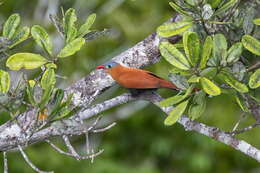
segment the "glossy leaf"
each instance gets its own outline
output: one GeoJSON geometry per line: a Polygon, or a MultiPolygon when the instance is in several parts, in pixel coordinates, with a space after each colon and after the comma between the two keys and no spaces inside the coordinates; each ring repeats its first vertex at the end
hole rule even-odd
{"type": "Polygon", "coordinates": [[[188,114],[191,119],[194,120],[198,118],[205,112],[206,108],[206,94],[202,91],[201,91],[197,93],[196,94],[193,99],[188,111],[188,114]]]}
{"type": "Polygon", "coordinates": [[[94,13],[90,15],[89,15],[85,22],[80,28],[78,32],[78,36],[81,37],[82,37],[88,33],[90,32],[90,28],[93,24],[96,18],[96,14],[94,13]]]}
{"type": "Polygon", "coordinates": [[[0,70],[0,92],[3,93],[7,93],[10,87],[10,77],[9,73],[3,70],[0,70]]]}
{"type": "Polygon", "coordinates": [[[161,55],[171,64],[176,67],[183,70],[188,70],[190,67],[189,63],[185,56],[173,45],[168,42],[161,42],[160,46],[159,47],[161,55]]]}
{"type": "Polygon", "coordinates": [[[219,75],[222,80],[230,86],[238,91],[242,93],[244,93],[248,92],[248,89],[246,85],[242,83],[241,83],[232,76],[233,75],[227,72],[223,72],[219,75]]]}
{"type": "Polygon", "coordinates": [[[202,71],[201,71],[200,75],[209,79],[211,79],[215,77],[217,73],[217,68],[215,67],[209,67],[207,68],[206,68],[202,71]]]}
{"type": "Polygon", "coordinates": [[[157,34],[160,36],[164,37],[168,37],[183,33],[185,31],[192,26],[193,23],[188,21],[181,21],[177,22],[164,24],[158,27],[157,30],[157,34]]]}
{"type": "Polygon", "coordinates": [[[243,50],[242,48],[242,44],[239,42],[240,43],[236,43],[230,47],[227,53],[227,63],[233,63],[239,60],[241,54],[243,50]]]}
{"type": "Polygon", "coordinates": [[[40,110],[42,110],[48,103],[51,97],[53,89],[54,89],[53,86],[50,85],[50,86],[43,91],[43,96],[42,94],[41,100],[39,104],[40,110]]]}
{"type": "Polygon", "coordinates": [[[164,124],[168,126],[172,125],[177,122],[177,121],[184,112],[189,102],[189,100],[185,101],[179,104],[174,108],[173,109],[169,114],[166,119],[165,118],[164,124]]]}
{"type": "Polygon", "coordinates": [[[200,80],[200,82],[204,91],[208,94],[213,96],[217,96],[217,95],[221,94],[221,91],[219,87],[211,81],[208,79],[204,77],[201,77],[200,80]]]}
{"type": "Polygon", "coordinates": [[[212,8],[217,8],[220,3],[222,0],[207,0],[207,4],[208,2],[210,4],[212,8]]]}
{"type": "Polygon", "coordinates": [[[56,93],[55,91],[54,102],[52,112],[50,114],[49,118],[50,120],[54,118],[61,110],[61,109],[65,107],[65,106],[66,105],[62,104],[62,101],[64,97],[64,91],[61,89],[57,89],[56,93]]]}
{"type": "Polygon", "coordinates": [[[192,75],[188,80],[189,83],[198,83],[200,78],[200,76],[192,75]]]}
{"type": "Polygon", "coordinates": [[[35,80],[29,80],[28,83],[31,88],[33,88],[34,87],[36,83],[35,80]]]}
{"type": "Polygon", "coordinates": [[[31,105],[36,106],[36,102],[34,96],[33,95],[34,93],[32,87],[28,86],[27,85],[26,92],[27,96],[29,101],[31,105]]]}
{"type": "Polygon", "coordinates": [[[84,45],[85,41],[85,39],[83,38],[78,38],[69,43],[62,49],[58,55],[59,58],[62,58],[73,55],[75,53],[80,50],[83,45],[84,45]]]}
{"type": "Polygon", "coordinates": [[[30,69],[34,69],[39,67],[46,63],[48,61],[45,58],[38,54],[30,53],[17,53],[11,56],[10,56],[6,62],[6,66],[10,68],[12,70],[20,70],[21,68],[30,69]]]}
{"type": "Polygon", "coordinates": [[[176,85],[177,87],[178,88],[184,90],[188,88],[189,86],[187,79],[182,75],[172,74],[170,74],[169,77],[170,81],[176,85]]]}
{"type": "Polygon", "coordinates": [[[180,14],[187,16],[190,16],[191,18],[191,14],[190,14],[186,11],[181,8],[180,6],[173,2],[169,2],[170,5],[174,10],[180,14]]]}
{"type": "Polygon", "coordinates": [[[51,86],[53,87],[55,84],[56,83],[55,72],[53,68],[47,68],[45,72],[43,74],[41,80],[41,85],[42,89],[46,89],[51,86]]]}
{"type": "Polygon", "coordinates": [[[239,61],[235,63],[232,67],[232,72],[235,78],[239,80],[240,81],[241,81],[246,73],[246,68],[243,64],[243,63],[239,61]]]}
{"type": "Polygon", "coordinates": [[[11,43],[12,42],[10,46],[7,47],[12,48],[18,44],[26,40],[26,38],[27,40],[30,34],[30,28],[25,26],[26,27],[24,27],[17,32],[19,33],[15,34],[15,36],[11,39],[11,43]]]}
{"type": "Polygon", "coordinates": [[[259,87],[260,85],[260,69],[258,69],[250,76],[249,83],[250,88],[253,88],[254,89],[259,87]]]}
{"type": "Polygon", "coordinates": [[[9,39],[9,40],[12,39],[15,34],[16,30],[20,23],[20,15],[16,13],[14,14],[12,14],[7,20],[4,24],[3,29],[3,36],[9,39]]]}
{"type": "Polygon", "coordinates": [[[50,39],[48,34],[44,28],[38,25],[34,25],[31,30],[31,32],[32,36],[38,45],[44,49],[51,55],[52,55],[52,43],[50,39]]]}
{"type": "Polygon", "coordinates": [[[222,6],[217,10],[215,11],[214,16],[217,15],[222,14],[223,13],[234,5],[235,5],[235,2],[236,4],[238,0],[230,0],[222,6]]]}
{"type": "Polygon", "coordinates": [[[219,65],[221,61],[225,61],[226,56],[227,52],[227,42],[224,35],[222,34],[216,34],[215,36],[214,34],[213,41],[213,57],[209,59],[208,64],[208,65],[213,66],[217,66],[219,65]]]}
{"type": "Polygon", "coordinates": [[[197,33],[193,32],[186,31],[183,35],[183,44],[185,52],[186,55],[189,60],[190,63],[194,66],[196,65],[199,59],[200,53],[200,41],[198,36],[197,33]]]}
{"type": "Polygon", "coordinates": [[[244,35],[242,38],[242,43],[245,48],[251,52],[259,56],[260,56],[260,41],[249,35],[244,35]]]}
{"type": "Polygon", "coordinates": [[[187,98],[192,92],[194,88],[193,84],[192,86],[191,86],[186,90],[185,94],[181,95],[176,95],[172,97],[170,97],[164,100],[159,103],[161,105],[159,106],[166,107],[171,106],[180,102],[187,98]]]}
{"type": "Polygon", "coordinates": [[[213,45],[213,41],[211,36],[207,36],[204,43],[202,50],[200,65],[199,68],[200,66],[200,70],[201,69],[205,68],[208,60],[211,54],[213,45]]]}
{"type": "Polygon", "coordinates": [[[70,43],[77,35],[77,30],[75,26],[75,22],[77,21],[77,17],[75,11],[76,10],[71,8],[67,10],[63,19],[63,23],[66,40],[66,43],[70,43]]]}
{"type": "Polygon", "coordinates": [[[214,13],[211,6],[212,5],[206,4],[204,6],[203,4],[202,12],[202,16],[204,20],[209,20],[212,16],[214,13]]]}
{"type": "Polygon", "coordinates": [[[57,65],[53,63],[49,63],[45,65],[47,66],[45,67],[50,68],[57,69],[57,65]]]}
{"type": "Polygon", "coordinates": [[[260,25],[260,18],[256,18],[258,19],[254,19],[253,22],[255,25],[260,25]]]}
{"type": "Polygon", "coordinates": [[[242,96],[236,95],[235,94],[235,99],[240,108],[245,112],[249,112],[249,110],[246,103],[245,102],[243,98],[240,97],[242,96]]]}

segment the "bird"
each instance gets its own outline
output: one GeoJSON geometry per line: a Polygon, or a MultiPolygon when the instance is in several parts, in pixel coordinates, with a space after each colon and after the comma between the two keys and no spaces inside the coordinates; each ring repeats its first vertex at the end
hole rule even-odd
{"type": "Polygon", "coordinates": [[[131,93],[135,95],[139,93],[143,90],[155,90],[161,88],[166,88],[176,90],[180,90],[177,86],[170,82],[156,75],[149,71],[136,68],[128,67],[120,64],[112,60],[102,65],[97,66],[96,69],[102,69],[106,71],[117,83],[125,88],[129,89],[131,93]]]}

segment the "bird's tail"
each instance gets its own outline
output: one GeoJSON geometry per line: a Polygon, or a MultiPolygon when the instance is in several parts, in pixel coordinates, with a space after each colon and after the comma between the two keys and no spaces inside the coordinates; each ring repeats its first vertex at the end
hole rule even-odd
{"type": "Polygon", "coordinates": [[[169,81],[165,80],[161,80],[160,83],[160,88],[167,88],[176,90],[180,90],[178,87],[169,81]]]}

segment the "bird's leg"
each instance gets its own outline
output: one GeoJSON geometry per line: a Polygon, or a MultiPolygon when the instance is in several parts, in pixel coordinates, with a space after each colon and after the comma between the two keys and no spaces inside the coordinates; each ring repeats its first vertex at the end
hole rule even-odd
{"type": "Polygon", "coordinates": [[[141,89],[129,88],[129,90],[132,96],[135,97],[143,93],[149,91],[154,92],[158,89],[157,88],[145,89],[141,89]]]}

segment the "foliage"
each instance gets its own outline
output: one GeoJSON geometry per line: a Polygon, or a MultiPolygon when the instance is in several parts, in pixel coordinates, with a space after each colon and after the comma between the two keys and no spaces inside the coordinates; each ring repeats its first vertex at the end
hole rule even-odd
{"type": "MultiPolygon", "coordinates": [[[[215,141],[194,133],[187,133],[178,125],[167,128],[163,128],[159,110],[150,105],[135,113],[133,117],[122,121],[108,133],[104,135],[95,136],[95,140],[99,141],[101,137],[106,152],[94,160],[94,164],[84,161],[79,162],[54,152],[51,148],[44,145],[35,145],[27,149],[31,158],[40,167],[47,170],[55,168],[55,172],[69,172],[73,171],[82,172],[122,172],[126,171],[131,172],[134,165],[136,172],[166,172],[173,169],[180,172],[229,172],[233,170],[245,172],[251,172],[259,169],[258,163],[215,141]],[[39,157],[40,152],[45,154],[39,157]],[[47,165],[46,160],[50,161],[47,165]]],[[[151,0],[148,4],[147,1],[108,1],[108,3],[99,0],[93,1],[60,1],[60,5],[67,8],[74,6],[78,12],[83,12],[82,16],[90,11],[96,11],[99,17],[99,22],[94,26],[98,28],[109,27],[116,28],[116,34],[111,38],[95,41],[70,58],[59,60],[54,65],[50,63],[45,64],[46,68],[51,65],[59,75],[66,75],[68,80],[61,80],[56,76],[56,80],[64,85],[88,73],[96,65],[115,52],[121,52],[154,31],[155,27],[173,15],[164,1],[151,0]],[[57,71],[55,66],[59,67],[57,71]]],[[[221,88],[222,94],[217,97],[210,98],[205,95],[207,104],[206,115],[200,119],[226,130],[230,130],[230,126],[237,118],[237,107],[225,93],[225,89],[221,88]]],[[[55,32],[44,20],[44,12],[36,7],[39,0],[28,3],[24,0],[18,1],[4,1],[7,5],[1,6],[1,20],[14,11],[23,14],[22,21],[31,22],[30,26],[38,22],[47,30],[53,41],[55,32]],[[37,14],[41,16],[38,21],[37,14]]],[[[249,34],[259,40],[259,35],[253,30],[247,16],[252,16],[252,6],[247,4],[239,8],[234,14],[232,27],[229,28],[229,34],[224,34],[229,42],[239,42],[245,30],[249,34]],[[241,9],[248,9],[249,12],[237,13],[241,9]],[[249,23],[248,25],[242,23],[249,23]]],[[[244,69],[254,62],[255,57],[244,49],[241,57],[244,68],[240,68],[240,60],[232,66],[235,78],[241,81],[240,76],[245,79],[254,73],[238,69],[244,69]]],[[[8,156],[11,172],[34,172],[24,162],[18,153],[12,152],[8,156]]],[[[39,89],[41,78],[36,79],[43,74],[42,69],[24,70],[18,72],[30,72],[28,79],[28,85],[35,90],[39,89]]],[[[20,94],[18,87],[23,91],[25,86],[21,83],[17,85],[12,84],[8,94],[12,94],[8,101],[16,105],[17,100],[23,100],[26,95],[20,94]]],[[[247,139],[255,146],[259,146],[257,129],[241,135],[238,138],[247,139]]],[[[22,49],[28,50],[27,43],[31,45],[30,40],[14,45],[12,50],[8,48],[6,52],[12,55],[16,51],[22,49]]],[[[152,70],[163,76],[168,66],[162,59],[152,70]]],[[[214,9],[221,5],[221,0],[206,0],[214,9]]],[[[213,66],[203,70],[203,75],[208,76],[217,71],[213,66]]],[[[23,33],[29,33],[29,27],[21,27],[19,39],[27,36],[23,33]]],[[[188,72],[169,67],[171,72],[177,72],[181,77],[188,72]]],[[[243,96],[239,95],[237,103],[246,107],[243,96]]],[[[197,76],[193,75],[188,80],[190,85],[194,81],[199,81],[197,76]]],[[[128,112],[134,108],[118,107],[119,111],[128,112]]],[[[113,108],[112,112],[106,112],[103,114],[117,118],[113,108]]],[[[73,140],[81,148],[82,138],[73,140]]],[[[5,113],[1,113],[2,121],[6,121],[8,117],[5,113]]],[[[176,48],[182,51],[183,44],[175,44],[176,48]]],[[[2,50],[2,43],[9,44],[7,39],[0,41],[2,50]]],[[[54,96],[58,98],[64,97],[58,92],[54,96]]],[[[19,106],[14,107],[7,105],[15,112],[19,106]]],[[[191,29],[197,29],[203,32],[203,28],[196,28],[192,25],[191,29]]],[[[92,31],[87,35],[91,37],[97,31],[92,31]]],[[[245,123],[252,122],[252,118],[248,117],[245,123]]],[[[39,51],[40,45],[37,45],[35,51],[39,51]]],[[[41,53],[42,56],[49,59],[45,53],[41,53]]],[[[230,24],[220,24],[225,28],[230,24]]],[[[182,91],[179,96],[186,95],[182,91]]],[[[205,36],[198,35],[204,40],[205,36]]],[[[4,70],[9,71],[4,67],[0,67],[4,70]]],[[[211,26],[216,24],[208,22],[211,26]]],[[[172,94],[171,90],[167,94],[172,94]]],[[[35,96],[38,100],[37,92],[35,96]]],[[[16,79],[11,76],[12,80],[16,79]]]]}
{"type": "MultiPolygon", "coordinates": [[[[260,42],[252,36],[247,34],[246,29],[244,34],[235,39],[242,41],[233,42],[228,36],[220,33],[224,26],[228,29],[232,28],[232,17],[225,22],[226,18],[233,10],[237,8],[239,1],[235,0],[230,0],[226,2],[216,1],[186,1],[180,0],[175,2],[170,2],[170,6],[179,13],[183,15],[182,20],[174,23],[167,23],[158,27],[157,32],[161,37],[170,37],[178,34],[182,34],[182,47],[177,47],[169,42],[165,41],[160,43],[160,51],[162,55],[170,64],[174,66],[175,70],[169,70],[176,76],[172,82],[186,93],[183,95],[178,95],[162,101],[161,105],[165,106],[176,105],[165,121],[165,125],[170,125],[176,122],[180,115],[184,113],[185,109],[189,116],[193,119],[199,118],[205,110],[206,102],[206,95],[211,96],[216,96],[223,94],[223,90],[228,89],[230,90],[224,94],[234,95],[237,98],[246,95],[259,87],[259,69],[252,74],[241,69],[245,69],[251,65],[243,62],[242,55],[247,49],[252,53],[251,56],[260,55],[260,42]],[[196,89],[192,93],[185,87],[180,86],[179,83],[192,83],[196,89]],[[213,23],[217,24],[214,28],[211,24],[213,23]],[[203,30],[198,30],[195,28],[203,28],[203,30]],[[178,103],[185,99],[186,101],[178,103]],[[239,77],[237,73],[241,73],[239,77]],[[248,85],[251,89],[249,91],[248,85]]],[[[246,105],[241,103],[241,99],[236,99],[237,103],[245,113],[249,109],[246,105]]],[[[253,23],[258,24],[258,19],[254,19],[253,23]]]]}
{"type": "MultiPolygon", "coordinates": [[[[58,17],[53,20],[54,24],[62,34],[65,43],[63,48],[56,55],[53,51],[53,44],[51,38],[45,28],[39,25],[33,25],[31,28],[31,35],[36,44],[45,51],[47,55],[28,52],[18,52],[8,57],[7,56],[6,65],[10,70],[14,70],[16,71],[25,69],[26,70],[36,69],[41,67],[41,73],[33,79],[29,79],[29,76],[23,74],[20,79],[25,87],[19,87],[19,92],[23,95],[18,106],[8,111],[11,113],[19,114],[21,105],[32,108],[38,108],[40,120],[45,121],[50,121],[56,118],[64,117],[70,114],[74,109],[69,107],[72,94],[65,98],[63,90],[56,88],[56,72],[60,58],[71,56],[80,50],[85,43],[84,37],[91,32],[90,27],[94,22],[96,15],[92,14],[88,17],[85,23],[81,25],[79,29],[74,25],[77,20],[77,17],[74,9],[70,8],[65,12],[65,16],[62,18],[63,24],[58,23],[58,17]],[[49,119],[46,120],[40,117],[46,117],[49,119]]],[[[12,48],[29,38],[30,35],[28,27],[19,28],[21,19],[19,14],[12,14],[4,24],[2,38],[4,40],[2,48],[0,53],[5,55],[12,48]]],[[[0,92],[4,93],[3,97],[13,97],[13,91],[9,91],[10,85],[10,76],[8,72],[1,70],[0,77],[0,92]]]]}

